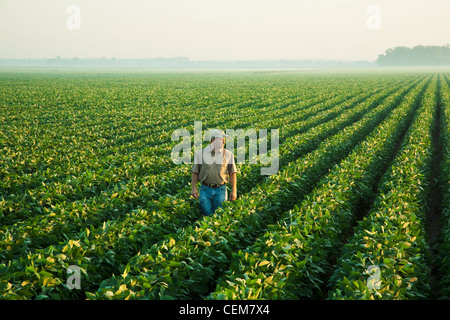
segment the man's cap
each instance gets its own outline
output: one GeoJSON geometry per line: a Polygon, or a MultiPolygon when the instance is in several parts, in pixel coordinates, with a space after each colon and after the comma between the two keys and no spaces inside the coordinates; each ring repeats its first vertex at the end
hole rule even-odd
{"type": "Polygon", "coordinates": [[[230,136],[226,134],[225,133],[223,130],[218,129],[213,129],[211,132],[211,139],[214,138],[225,138],[230,136]]]}

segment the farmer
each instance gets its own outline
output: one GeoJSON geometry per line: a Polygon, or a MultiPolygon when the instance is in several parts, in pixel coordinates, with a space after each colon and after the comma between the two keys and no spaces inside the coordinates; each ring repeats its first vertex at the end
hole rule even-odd
{"type": "Polygon", "coordinates": [[[229,200],[233,201],[237,198],[236,177],[237,170],[234,159],[234,156],[232,152],[224,148],[226,137],[230,137],[221,130],[215,128],[211,133],[211,143],[196,154],[192,170],[192,185],[191,194],[195,199],[199,199],[199,203],[202,213],[207,216],[211,215],[219,207],[221,207],[223,202],[227,200],[227,184],[229,179],[232,188],[229,200]],[[200,192],[200,196],[197,188],[197,182],[201,182],[200,192]]]}

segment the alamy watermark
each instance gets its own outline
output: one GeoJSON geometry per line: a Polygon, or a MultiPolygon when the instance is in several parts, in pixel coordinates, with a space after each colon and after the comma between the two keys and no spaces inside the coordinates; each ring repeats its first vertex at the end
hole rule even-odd
{"type": "Polygon", "coordinates": [[[381,272],[379,266],[375,265],[372,265],[367,268],[366,272],[370,275],[366,282],[366,285],[370,290],[379,289],[381,288],[381,272]]]}
{"type": "Polygon", "coordinates": [[[377,5],[371,5],[366,9],[366,13],[369,15],[366,22],[366,25],[369,30],[377,30],[381,29],[381,8],[377,5]]]}
{"type": "MultiPolygon", "coordinates": [[[[234,154],[235,138],[237,141],[237,149],[236,164],[243,164],[247,159],[251,165],[259,163],[271,166],[259,168],[261,175],[273,175],[278,172],[279,164],[279,129],[270,129],[270,156],[268,149],[268,129],[262,129],[257,130],[253,129],[226,129],[226,140],[225,148],[234,154]],[[245,150],[246,138],[248,138],[249,144],[248,149],[249,151],[248,158],[245,150]]],[[[172,161],[176,164],[183,164],[202,163],[204,162],[209,164],[214,163],[221,164],[223,159],[216,151],[212,157],[210,152],[202,151],[202,142],[211,140],[212,129],[208,129],[203,136],[202,121],[194,121],[194,160],[192,161],[191,150],[192,152],[192,137],[190,132],[186,129],[181,128],[174,130],[171,137],[173,142],[181,140],[172,150],[171,155],[172,161]]],[[[222,145],[215,143],[211,143],[211,146],[215,151],[220,149],[222,145]]]]}
{"type": "Polygon", "coordinates": [[[69,30],[76,30],[81,28],[81,10],[79,6],[75,5],[71,5],[67,7],[66,11],[69,16],[66,21],[66,25],[69,30]]]}
{"type": "Polygon", "coordinates": [[[70,265],[67,269],[67,273],[69,276],[66,282],[67,287],[71,290],[76,289],[81,289],[81,268],[75,265],[70,265]]]}
{"type": "MultiPolygon", "coordinates": [[[[366,8],[366,13],[368,17],[366,21],[366,27],[370,30],[377,30],[381,29],[381,10],[380,6],[376,5],[371,5],[366,8]]],[[[69,16],[66,21],[66,25],[69,30],[79,30],[81,27],[81,10],[79,6],[72,4],[67,7],[66,11],[69,16]]]]}

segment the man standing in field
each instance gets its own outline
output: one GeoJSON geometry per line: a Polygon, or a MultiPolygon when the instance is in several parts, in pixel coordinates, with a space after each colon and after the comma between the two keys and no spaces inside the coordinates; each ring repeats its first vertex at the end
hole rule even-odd
{"type": "Polygon", "coordinates": [[[205,148],[200,151],[195,155],[194,164],[192,168],[192,185],[191,194],[194,198],[198,199],[202,213],[207,216],[213,214],[216,209],[221,206],[223,202],[227,200],[227,187],[228,179],[230,180],[232,189],[229,200],[233,201],[237,198],[236,177],[237,171],[234,159],[234,156],[232,152],[224,148],[225,142],[227,136],[222,130],[214,129],[211,133],[211,143],[205,148]],[[201,182],[200,192],[200,196],[197,188],[197,182],[201,182]]]}

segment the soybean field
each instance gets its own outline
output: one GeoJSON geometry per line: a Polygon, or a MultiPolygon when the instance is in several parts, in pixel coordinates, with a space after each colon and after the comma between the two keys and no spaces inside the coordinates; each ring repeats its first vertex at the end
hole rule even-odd
{"type": "Polygon", "coordinates": [[[36,299],[65,300],[185,299],[189,300],[242,299],[296,300],[301,299],[380,299],[387,300],[420,299],[450,299],[450,72],[418,70],[290,71],[192,72],[35,70],[4,70],[0,72],[0,299],[32,300],[36,299]],[[203,132],[210,128],[279,131],[279,164],[276,174],[261,175],[263,163],[246,161],[237,164],[237,200],[228,201],[211,216],[202,216],[197,200],[191,197],[191,163],[174,163],[170,153],[179,142],[171,137],[178,128],[194,134],[195,122],[201,122],[203,132]]]}

